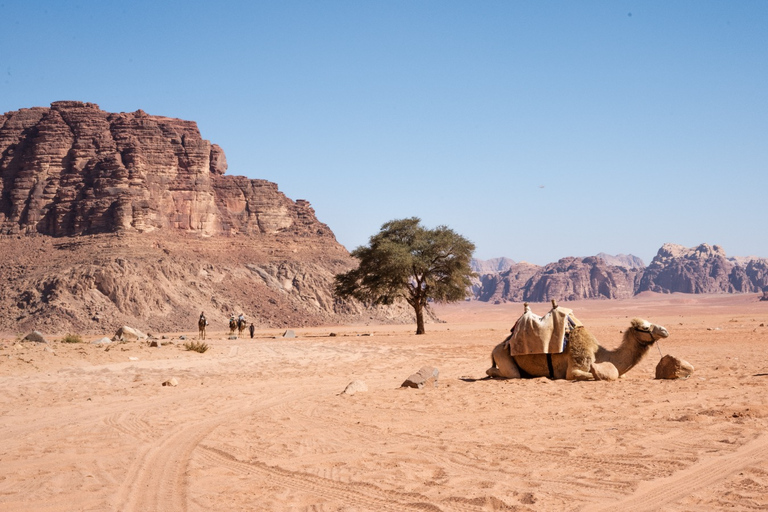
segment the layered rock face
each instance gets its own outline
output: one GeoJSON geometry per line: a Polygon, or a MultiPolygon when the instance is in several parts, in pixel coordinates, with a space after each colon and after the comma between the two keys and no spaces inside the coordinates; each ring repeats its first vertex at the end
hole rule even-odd
{"type": "Polygon", "coordinates": [[[480,277],[481,284],[474,295],[476,299],[489,302],[518,301],[545,302],[552,299],[561,300],[627,298],[644,291],[663,293],[753,293],[768,289],[768,259],[752,257],[748,258],[729,258],[720,246],[703,244],[693,249],[674,244],[665,244],[659,250],[649,267],[640,266],[641,260],[633,256],[608,257],[602,254],[594,257],[580,258],[568,257],[542,267],[524,263],[514,265],[506,272],[486,274],[480,277]]]}
{"type": "Polygon", "coordinates": [[[659,250],[655,258],[645,270],[637,291],[700,293],[737,293],[756,292],[762,290],[758,283],[766,276],[759,270],[765,266],[765,261],[756,260],[750,269],[751,279],[746,268],[730,261],[721,246],[702,244],[694,248],[688,248],[674,244],[665,244],[659,250]]]}
{"type": "Polygon", "coordinates": [[[307,234],[333,236],[328,227],[318,222],[307,201],[292,201],[279,192],[275,183],[238,176],[223,176],[228,166],[222,148],[202,139],[195,122],[149,115],[140,110],[132,113],[106,113],[93,103],[63,101],[53,103],[50,108],[31,108],[7,113],[0,117],[0,232],[5,234],[36,233],[58,236],[127,231],[150,232],[159,229],[172,229],[212,236],[224,234],[269,234],[288,230],[307,234]]]}
{"type": "Polygon", "coordinates": [[[523,262],[514,266],[508,271],[495,276],[489,275],[484,276],[482,293],[476,298],[493,302],[510,301],[519,301],[544,302],[552,299],[563,300],[591,299],[598,298],[609,299],[630,297],[634,294],[635,286],[641,272],[635,269],[609,265],[601,258],[595,257],[580,258],[568,257],[542,267],[523,262]]]}
{"type": "Polygon", "coordinates": [[[327,226],[319,221],[307,200],[290,200],[268,181],[225,175],[227,164],[223,149],[202,139],[195,122],[148,115],[142,111],[114,114],[102,111],[96,104],[66,101],[53,103],[50,108],[28,108],[0,116],[0,278],[0,332],[37,329],[47,332],[113,333],[120,325],[132,325],[145,332],[195,330],[198,315],[204,310],[213,330],[227,328],[228,315],[242,313],[258,327],[295,327],[343,321],[412,321],[412,313],[405,308],[366,308],[353,301],[339,302],[333,295],[333,275],[349,270],[356,263],[327,226]]]}

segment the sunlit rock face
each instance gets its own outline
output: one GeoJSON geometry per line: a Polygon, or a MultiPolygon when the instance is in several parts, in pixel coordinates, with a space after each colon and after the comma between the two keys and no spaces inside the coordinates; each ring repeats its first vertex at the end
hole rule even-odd
{"type": "Polygon", "coordinates": [[[140,110],[130,113],[107,113],[91,102],[61,101],[50,104],[50,108],[36,107],[5,113],[0,118],[0,234],[37,233],[58,236],[127,231],[144,232],[167,229],[199,233],[207,236],[241,234],[265,234],[289,231],[312,236],[333,236],[328,227],[318,222],[307,201],[292,201],[279,191],[274,183],[237,176],[226,176],[226,156],[220,147],[201,138],[196,122],[150,115],[140,110]]]}

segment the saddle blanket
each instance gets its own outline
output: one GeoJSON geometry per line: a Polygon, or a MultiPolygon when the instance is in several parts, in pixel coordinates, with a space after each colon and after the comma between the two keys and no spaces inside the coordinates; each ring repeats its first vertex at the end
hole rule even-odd
{"type": "Polygon", "coordinates": [[[571,328],[583,325],[573,314],[571,309],[559,307],[555,307],[542,317],[534,314],[526,303],[524,313],[517,321],[512,329],[511,335],[505,340],[511,355],[544,354],[561,353],[565,350],[566,334],[571,328]]]}

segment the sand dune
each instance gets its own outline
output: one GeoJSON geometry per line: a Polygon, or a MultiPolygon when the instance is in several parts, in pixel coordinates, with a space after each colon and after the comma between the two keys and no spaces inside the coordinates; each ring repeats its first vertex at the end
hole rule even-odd
{"type": "MultiPolygon", "coordinates": [[[[43,345],[19,343],[6,335],[0,357],[0,511],[120,510],[125,511],[292,510],[303,511],[702,510],[759,510],[768,507],[768,306],[753,295],[728,296],[650,295],[622,301],[588,301],[567,303],[605,346],[615,346],[634,315],[665,325],[672,334],[637,367],[617,382],[571,382],[542,379],[508,381],[484,380],[491,348],[504,338],[523,306],[463,303],[436,308],[444,323],[428,324],[426,336],[414,336],[414,326],[354,326],[296,329],[298,339],[280,339],[281,331],[257,331],[256,339],[229,340],[224,331],[209,334],[210,351],[200,354],[184,350],[177,333],[167,333],[175,342],[156,349],[137,343],[104,345],[51,343],[47,352],[43,345]],[[661,353],[675,355],[695,365],[695,374],[686,381],[659,381],[652,378],[661,353]],[[438,388],[400,389],[402,381],[425,364],[441,370],[438,388]],[[364,380],[369,390],[349,396],[341,393],[351,380],[364,380]],[[173,376],[180,382],[176,388],[160,384],[173,376]]],[[[548,305],[533,304],[533,311],[544,314],[548,305]]]]}

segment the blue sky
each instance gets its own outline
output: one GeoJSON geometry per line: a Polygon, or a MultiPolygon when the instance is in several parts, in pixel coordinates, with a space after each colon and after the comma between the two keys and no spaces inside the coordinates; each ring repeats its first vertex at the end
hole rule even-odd
{"type": "Polygon", "coordinates": [[[203,137],[225,149],[231,174],[271,180],[291,199],[307,199],[348,250],[365,243],[388,220],[418,215],[426,226],[448,225],[475,243],[477,258],[507,257],[544,265],[565,256],[632,253],[649,262],[663,243],[722,245],[729,255],[768,257],[766,214],[768,169],[768,2],[764,1],[386,1],[132,1],[0,1],[0,113],[68,99],[93,102],[109,112],[137,111],[197,121],[203,137]]]}

